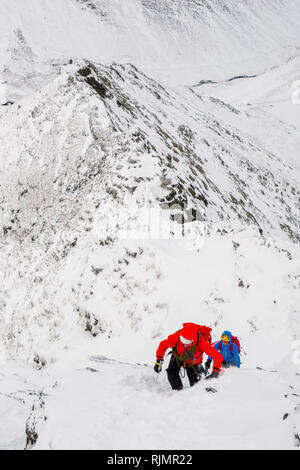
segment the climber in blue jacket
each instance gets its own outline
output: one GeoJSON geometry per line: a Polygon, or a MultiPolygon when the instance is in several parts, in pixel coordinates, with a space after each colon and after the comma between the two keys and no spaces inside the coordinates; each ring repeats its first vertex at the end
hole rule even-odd
{"type": "MultiPolygon", "coordinates": [[[[223,367],[227,368],[233,366],[240,368],[241,363],[240,358],[240,346],[239,342],[235,336],[234,338],[230,331],[224,331],[221,337],[221,341],[219,341],[213,346],[223,355],[223,367]]],[[[205,367],[207,371],[209,370],[212,360],[209,356],[205,364],[205,367]]]]}

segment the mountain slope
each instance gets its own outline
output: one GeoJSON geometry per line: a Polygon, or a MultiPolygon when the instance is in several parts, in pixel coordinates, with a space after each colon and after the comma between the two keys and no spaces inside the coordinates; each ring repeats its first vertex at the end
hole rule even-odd
{"type": "MultiPolygon", "coordinates": [[[[131,66],[115,65],[111,67],[96,66],[88,63],[72,72],[64,72],[27,104],[7,112],[2,121],[1,138],[3,142],[2,159],[3,169],[11,172],[10,162],[23,170],[41,172],[40,178],[53,178],[55,185],[52,191],[74,199],[74,194],[93,195],[93,188],[101,188],[118,203],[131,194],[139,204],[155,202],[163,207],[178,204],[197,209],[203,220],[231,220],[235,218],[256,224],[263,229],[270,230],[284,229],[296,241],[299,234],[299,193],[297,186],[300,171],[287,164],[244,130],[251,122],[247,115],[219,101],[196,95],[191,89],[180,93],[167,90],[131,66]]],[[[13,206],[9,191],[4,184],[3,199],[11,211],[19,209],[13,206]]],[[[16,198],[31,197],[26,183],[19,180],[20,192],[16,198]]],[[[13,226],[6,229],[15,231],[13,226]]]]}
{"type": "Polygon", "coordinates": [[[300,413],[297,398],[293,397],[288,383],[278,381],[275,373],[246,369],[239,371],[230,370],[219,382],[214,381],[210,385],[217,389],[218,393],[208,393],[205,389],[209,384],[197,384],[193,389],[189,389],[185,378],[184,383],[186,388],[179,394],[170,390],[165,378],[165,371],[156,383],[151,368],[120,363],[96,357],[78,371],[67,374],[49,399],[47,411],[50,417],[44,426],[40,426],[41,438],[37,445],[37,449],[136,449],[200,449],[277,449],[293,449],[297,441],[295,428],[299,425],[300,413]],[[80,397],[75,408],[70,396],[76,388],[80,397]],[[74,426],[74,413],[82,426],[74,426]],[[193,410],[193,417],[187,417],[186,409],[193,410]],[[252,397],[248,397],[248,389],[252,389],[252,397]],[[225,433],[223,428],[224,422],[228,422],[225,433]],[[64,413],[60,412],[62,402],[64,406],[64,413]],[[103,382],[110,385],[106,388],[102,386],[103,382]],[[170,434],[170,429],[179,431],[170,434]],[[237,416],[236,407],[241,411],[237,416]]]}
{"type": "Polygon", "coordinates": [[[287,102],[291,75],[297,80],[298,57],[286,62],[299,48],[299,1],[261,1],[259,13],[254,2],[162,0],[64,1],[2,0],[0,10],[0,145],[0,360],[0,448],[177,448],[299,448],[299,410],[300,198],[297,130],[277,119],[267,106],[274,100],[287,102]],[[241,371],[225,371],[219,381],[212,384],[219,392],[210,396],[202,385],[173,395],[164,372],[156,381],[152,367],[158,343],[188,320],[212,326],[214,341],[228,328],[239,337],[245,353],[241,371]],[[184,424],[183,402],[197,408],[185,434],[169,437],[169,427],[184,424]],[[233,416],[226,437],[219,430],[227,415],[233,416]],[[231,80],[237,75],[249,77],[231,80]]]}
{"type": "MultiPolygon", "coordinates": [[[[131,62],[150,76],[170,83],[191,84],[201,80],[230,78],[240,74],[254,74],[281,63],[298,53],[300,45],[299,29],[300,9],[298,0],[260,0],[258,11],[255,2],[244,0],[238,2],[225,0],[128,0],[94,1],[68,0],[44,0],[37,2],[33,0],[23,0],[21,8],[19,0],[2,0],[0,14],[1,43],[0,50],[0,71],[3,75],[3,81],[8,80],[15,90],[15,83],[26,78],[35,86],[41,72],[40,61],[56,65],[71,58],[84,58],[102,63],[114,61],[121,63],[131,62]],[[15,59],[17,55],[24,57],[26,64],[15,59]]],[[[42,72],[47,76],[50,67],[42,72]]]]}
{"type": "Polygon", "coordinates": [[[80,354],[70,354],[60,365],[39,373],[11,364],[3,369],[0,380],[5,386],[0,395],[0,405],[6,405],[6,412],[1,414],[2,439],[1,448],[35,449],[39,450],[68,449],[97,449],[116,450],[155,449],[159,450],[184,448],[187,453],[191,449],[269,449],[292,450],[299,447],[299,397],[288,378],[279,378],[277,370],[266,370],[244,366],[242,370],[228,370],[217,382],[201,382],[190,390],[186,377],[183,381],[185,389],[180,393],[171,391],[167,382],[164,369],[160,377],[154,377],[152,369],[147,365],[114,360],[104,356],[85,357],[79,349],[80,354]],[[180,430],[184,428],[185,432],[170,433],[170,429],[180,430]],[[192,409],[193,413],[187,417],[185,409],[192,409]],[[213,387],[211,392],[205,391],[209,387],[213,387]],[[222,427],[227,423],[226,433],[222,427]]]}
{"type": "Polygon", "coordinates": [[[4,144],[1,159],[4,166],[1,179],[2,237],[2,304],[6,324],[3,334],[8,349],[27,358],[39,362],[39,356],[47,356],[56,342],[68,336],[78,322],[93,334],[119,330],[118,322],[124,306],[132,328],[138,330],[142,327],[141,309],[159,316],[168,309],[170,298],[166,301],[161,285],[160,248],[147,242],[162,236],[180,238],[184,235],[192,248],[196,234],[200,235],[200,249],[203,241],[218,229],[225,234],[229,231],[250,230],[250,238],[261,237],[262,244],[279,238],[279,253],[283,248],[294,259],[292,243],[299,239],[299,171],[269,152],[254,139],[238,127],[249,118],[241,112],[216,100],[199,97],[191,90],[177,92],[165,89],[132,66],[115,65],[108,67],[86,63],[70,66],[50,84],[20,106],[12,106],[2,118],[1,139],[4,144]],[[42,331],[36,335],[33,324],[42,331]],[[113,296],[117,307],[110,305],[113,296]]]}
{"type": "Polygon", "coordinates": [[[213,82],[198,84],[193,88],[197,93],[221,100],[247,112],[251,117],[251,131],[248,125],[248,131],[255,134],[262,140],[268,139],[268,148],[280,152],[281,158],[299,167],[300,161],[298,149],[299,143],[300,110],[299,105],[299,85],[300,81],[299,64],[300,58],[297,56],[278,67],[273,67],[264,73],[251,77],[240,77],[233,80],[223,80],[219,82],[213,82]]]}

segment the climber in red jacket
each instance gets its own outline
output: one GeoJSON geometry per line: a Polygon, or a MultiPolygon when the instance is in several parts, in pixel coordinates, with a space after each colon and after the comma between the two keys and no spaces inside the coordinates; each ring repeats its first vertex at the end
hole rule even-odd
{"type": "Polygon", "coordinates": [[[217,378],[221,369],[223,358],[221,354],[210,344],[211,338],[210,334],[211,328],[201,326],[193,323],[184,323],[182,329],[169,336],[159,344],[156,354],[157,360],[154,366],[155,373],[161,372],[163,360],[165,353],[168,348],[172,348],[172,353],[167,372],[169,382],[173,390],[182,390],[183,386],[180,376],[181,368],[186,369],[187,375],[191,386],[195,385],[201,378],[201,375],[206,372],[202,365],[203,353],[207,354],[214,361],[212,374],[206,379],[217,378]]]}

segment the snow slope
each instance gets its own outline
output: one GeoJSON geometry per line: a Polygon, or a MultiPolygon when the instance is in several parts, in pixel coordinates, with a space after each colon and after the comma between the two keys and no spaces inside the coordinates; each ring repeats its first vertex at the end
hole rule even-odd
{"type": "MultiPolygon", "coordinates": [[[[218,234],[205,240],[203,248],[198,253],[186,249],[183,241],[149,243],[151,248],[159,251],[162,276],[160,289],[150,297],[164,296],[165,308],[158,316],[151,309],[142,313],[138,305],[140,300],[146,301],[146,296],[135,291],[136,314],[140,313],[143,319],[136,333],[138,318],[119,316],[120,331],[97,336],[92,341],[86,332],[69,334],[63,344],[53,347],[51,364],[39,372],[8,362],[1,369],[2,388],[0,397],[2,434],[1,448],[24,448],[26,441],[25,422],[31,436],[33,430],[38,433],[37,449],[180,449],[240,448],[245,449],[291,449],[299,445],[299,374],[299,365],[293,364],[291,344],[299,337],[299,247],[295,248],[294,256],[267,243],[248,229],[235,232],[233,247],[231,234],[218,234]],[[178,328],[186,318],[214,326],[214,340],[227,327],[238,333],[247,355],[242,355],[242,370],[224,371],[224,376],[210,384],[218,390],[217,394],[207,393],[201,383],[190,390],[186,378],[182,394],[170,391],[165,371],[157,378],[152,371],[153,354],[160,339],[178,328]],[[170,438],[170,429],[180,429],[187,424],[186,409],[190,407],[194,410],[183,435],[175,432],[170,438]],[[232,417],[224,434],[222,425],[228,416],[232,417]]],[[[121,303],[125,312],[126,300],[121,303]]],[[[30,327],[40,334],[32,323],[30,327]]]]}
{"type": "MultiPolygon", "coordinates": [[[[8,338],[8,347],[29,360],[40,349],[66,332],[83,316],[83,324],[91,317],[100,330],[110,331],[111,311],[118,312],[117,318],[124,314],[123,299],[136,289],[149,297],[152,290],[143,285],[148,278],[159,284],[160,270],[155,261],[161,257],[155,249],[134,243],[134,249],[128,248],[122,239],[122,232],[134,229],[143,207],[157,210],[157,231],[170,220],[172,206],[178,211],[195,209],[199,225],[209,234],[212,226],[252,224],[254,233],[295,242],[299,241],[299,170],[287,164],[243,130],[249,117],[222,103],[198,97],[190,89],[180,93],[165,89],[131,66],[113,66],[109,68],[88,64],[74,64],[32,98],[24,100],[21,106],[11,106],[2,118],[0,136],[2,143],[1,207],[2,211],[2,264],[5,268],[1,288],[6,326],[4,337],[8,338]],[[123,289],[117,288],[119,303],[116,310],[98,291],[115,288],[114,272],[132,275],[137,281],[125,280],[123,289]],[[149,273],[141,274],[136,266],[129,274],[129,258],[141,260],[142,266],[149,264],[149,273]],[[32,322],[44,333],[31,334],[32,322]],[[111,265],[112,253],[119,269],[111,265]],[[104,312],[97,314],[100,301],[104,312]],[[62,303],[69,315],[61,313],[62,303]],[[14,295],[6,295],[13,287],[14,295]],[[142,274],[142,282],[137,279],[142,274]]],[[[151,298],[144,308],[160,316],[162,302],[151,298]]],[[[129,304],[125,310],[136,321],[136,306],[129,304]]],[[[140,238],[150,238],[146,231],[140,238]]],[[[149,219],[149,229],[155,224],[149,219]]]]}
{"type": "Polygon", "coordinates": [[[291,78],[298,78],[298,58],[285,62],[299,48],[299,1],[261,1],[259,14],[253,2],[193,1],[129,1],[118,1],[31,1],[1,1],[0,73],[7,106],[0,106],[0,311],[0,385],[0,448],[75,449],[249,448],[290,449],[300,446],[299,390],[300,220],[300,176],[297,129],[283,123],[260,106],[287,99],[291,78]],[[152,369],[157,344],[187,320],[211,326],[216,340],[226,328],[238,335],[247,354],[240,371],[227,371],[211,385],[219,391],[213,395],[201,384],[180,394],[171,392],[164,372],[157,378],[152,369]],[[169,432],[186,423],[186,402],[195,410],[185,434],[169,432]],[[228,77],[254,73],[257,77],[227,82],[228,77]],[[221,82],[188,87],[179,84],[198,84],[202,78],[221,82]],[[225,436],[221,430],[226,416],[233,416],[225,436]]]}
{"type": "Polygon", "coordinates": [[[246,111],[255,123],[251,130],[260,138],[264,139],[266,134],[272,135],[272,140],[269,144],[278,150],[282,146],[287,150],[280,154],[294,165],[300,167],[299,143],[300,121],[300,106],[299,102],[300,76],[299,68],[300,58],[298,54],[297,56],[277,67],[273,67],[264,73],[249,77],[237,78],[233,80],[223,80],[219,82],[213,82],[196,85],[194,89],[202,95],[216,98],[246,111]]]}
{"type": "Polygon", "coordinates": [[[299,403],[286,382],[279,382],[275,373],[253,370],[246,368],[240,371],[229,371],[218,384],[212,383],[218,390],[216,394],[205,391],[205,384],[199,384],[196,389],[185,388],[182,393],[172,392],[163,376],[156,382],[149,367],[124,364],[101,358],[98,363],[97,358],[79,364],[79,370],[66,373],[55,393],[51,394],[47,403],[48,420],[36,449],[142,449],[245,449],[293,449],[294,445],[293,438],[296,424],[300,419],[300,408],[295,413],[294,407],[299,403]],[[79,392],[76,407],[70,398],[75,389],[79,392]],[[72,417],[75,413],[79,426],[75,426],[72,417]],[[193,416],[187,416],[187,410],[193,410],[193,416]],[[252,390],[251,401],[248,397],[248,390],[252,390]],[[109,383],[110,387],[103,387],[103,383],[109,383]],[[224,434],[224,422],[228,425],[224,434]],[[236,408],[240,410],[237,416],[236,408]]]}
{"type": "MultiPolygon", "coordinates": [[[[0,73],[4,68],[4,79],[13,84],[26,76],[34,87],[41,74],[40,62],[57,63],[61,60],[67,61],[71,58],[83,58],[104,63],[114,61],[119,63],[130,62],[152,77],[173,83],[191,84],[199,80],[231,78],[241,72],[249,74],[262,72],[268,67],[278,65],[296,54],[300,46],[299,31],[300,9],[299,0],[259,0],[259,12],[255,2],[248,0],[236,2],[232,0],[126,0],[92,0],[41,0],[22,0],[22,7],[19,0],[2,0],[0,7],[0,28],[1,32],[0,55],[0,73]],[[18,60],[26,53],[26,67],[18,60]]],[[[46,77],[50,68],[42,72],[46,77]]]]}
{"type": "Polygon", "coordinates": [[[293,84],[300,80],[300,73],[299,71],[300,57],[296,56],[277,67],[273,67],[264,73],[251,77],[239,77],[229,80],[225,80],[215,83],[207,83],[199,84],[201,93],[210,96],[215,96],[226,102],[233,103],[240,108],[249,105],[271,104],[281,102],[292,101],[293,84]]]}

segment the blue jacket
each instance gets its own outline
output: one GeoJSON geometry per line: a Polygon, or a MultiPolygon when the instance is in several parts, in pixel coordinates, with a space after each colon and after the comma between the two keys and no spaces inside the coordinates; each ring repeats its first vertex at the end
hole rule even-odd
{"type": "MultiPolygon", "coordinates": [[[[215,345],[214,347],[222,354],[224,361],[231,363],[236,365],[239,369],[241,364],[238,347],[235,343],[232,343],[232,339],[229,344],[225,346],[224,345],[222,341],[218,341],[215,345]],[[231,350],[232,348],[232,352],[231,354],[231,350]],[[221,349],[220,347],[221,344],[221,349]]],[[[232,338],[232,333],[228,331],[224,331],[223,335],[226,335],[232,338]]]]}

